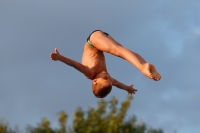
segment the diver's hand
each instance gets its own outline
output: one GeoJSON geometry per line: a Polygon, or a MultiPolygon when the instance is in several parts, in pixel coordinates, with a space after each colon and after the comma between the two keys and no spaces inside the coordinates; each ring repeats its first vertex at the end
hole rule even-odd
{"type": "Polygon", "coordinates": [[[55,61],[60,60],[61,55],[59,53],[57,48],[55,48],[54,53],[52,53],[50,54],[50,58],[55,61]]]}
{"type": "Polygon", "coordinates": [[[135,94],[137,90],[133,88],[133,84],[131,85],[126,87],[126,92],[127,90],[128,94],[132,94],[131,95],[134,93],[135,94]]]}

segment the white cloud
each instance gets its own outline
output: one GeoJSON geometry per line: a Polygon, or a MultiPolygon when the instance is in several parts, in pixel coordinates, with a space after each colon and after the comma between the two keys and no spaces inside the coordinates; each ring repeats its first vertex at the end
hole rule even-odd
{"type": "Polygon", "coordinates": [[[194,34],[200,36],[200,29],[196,29],[194,32],[194,34]]]}

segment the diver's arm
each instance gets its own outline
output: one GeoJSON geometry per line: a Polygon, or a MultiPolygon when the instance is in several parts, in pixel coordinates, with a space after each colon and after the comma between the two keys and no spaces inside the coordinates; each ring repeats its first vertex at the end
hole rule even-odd
{"type": "Polygon", "coordinates": [[[70,66],[75,68],[77,70],[82,73],[86,76],[90,76],[90,69],[89,68],[85,66],[80,63],[73,60],[65,57],[61,55],[60,56],[59,61],[60,61],[70,66]]]}
{"type": "Polygon", "coordinates": [[[82,73],[87,77],[91,77],[92,73],[90,69],[89,68],[85,66],[80,63],[68,58],[63,56],[64,55],[59,54],[58,50],[55,48],[55,52],[50,54],[50,58],[55,61],[57,61],[57,60],[62,62],[70,66],[75,68],[77,70],[82,73]]]}
{"type": "Polygon", "coordinates": [[[134,93],[134,95],[137,90],[133,88],[133,85],[128,86],[111,77],[110,80],[111,78],[112,85],[117,87],[118,88],[119,88],[128,92],[128,94],[130,94],[134,93]]]}
{"type": "Polygon", "coordinates": [[[124,84],[113,78],[111,78],[112,85],[116,87],[121,89],[126,90],[127,86],[124,84]]]}

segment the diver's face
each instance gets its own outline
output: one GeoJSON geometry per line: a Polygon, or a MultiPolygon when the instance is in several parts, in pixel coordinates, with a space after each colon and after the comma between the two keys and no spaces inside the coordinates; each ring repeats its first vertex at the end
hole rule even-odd
{"type": "Polygon", "coordinates": [[[102,78],[106,80],[110,80],[110,75],[106,72],[104,71],[100,73],[95,77],[98,78],[102,78]]]}
{"type": "Polygon", "coordinates": [[[107,80],[111,85],[112,83],[110,77],[110,75],[106,72],[104,71],[100,73],[95,77],[96,80],[103,81],[107,80]]]}

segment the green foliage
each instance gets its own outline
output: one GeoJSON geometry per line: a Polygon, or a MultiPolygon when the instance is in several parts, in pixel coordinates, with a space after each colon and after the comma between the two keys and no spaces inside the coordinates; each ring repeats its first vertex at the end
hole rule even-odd
{"type": "MultiPolygon", "coordinates": [[[[79,108],[75,111],[74,116],[73,124],[69,127],[68,125],[67,127],[67,114],[63,111],[62,110],[59,114],[59,119],[58,121],[59,127],[55,129],[52,128],[48,119],[47,118],[43,118],[41,122],[37,124],[37,126],[36,127],[30,126],[27,127],[26,132],[29,133],[163,133],[162,129],[157,130],[152,128],[149,128],[142,122],[137,123],[137,120],[135,116],[129,117],[131,118],[126,118],[126,114],[129,107],[130,107],[131,101],[134,97],[128,96],[126,100],[121,103],[120,107],[118,107],[118,102],[116,98],[114,97],[109,101],[105,101],[104,99],[100,100],[97,104],[97,108],[90,108],[86,111],[83,111],[82,108],[79,108]]],[[[8,129],[8,124],[4,121],[0,121],[0,133],[19,133],[9,128],[8,129]]]]}
{"type": "Polygon", "coordinates": [[[50,126],[50,122],[47,120],[49,119],[43,118],[41,122],[41,123],[38,124],[37,127],[28,126],[27,128],[27,132],[32,133],[56,133],[54,131],[50,126]]]}
{"type": "Polygon", "coordinates": [[[10,128],[9,127],[8,123],[4,120],[6,119],[0,119],[0,133],[20,133],[17,127],[16,126],[14,130],[10,128]]]}

